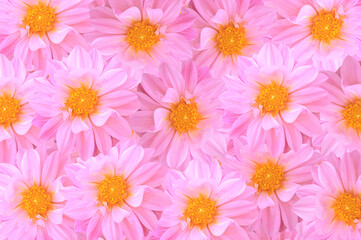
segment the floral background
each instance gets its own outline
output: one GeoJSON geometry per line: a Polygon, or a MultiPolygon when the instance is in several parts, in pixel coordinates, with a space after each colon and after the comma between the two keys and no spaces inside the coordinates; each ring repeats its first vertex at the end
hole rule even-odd
{"type": "Polygon", "coordinates": [[[0,0],[0,240],[67,240],[71,239],[146,240],[281,240],[359,240],[361,236],[361,0],[53,0],[0,0]]]}

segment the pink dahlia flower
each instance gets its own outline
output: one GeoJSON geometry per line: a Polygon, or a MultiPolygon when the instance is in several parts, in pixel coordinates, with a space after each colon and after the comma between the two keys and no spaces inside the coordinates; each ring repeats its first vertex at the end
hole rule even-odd
{"type": "Polygon", "coordinates": [[[0,162],[9,162],[10,160],[14,160],[17,152],[22,152],[27,149],[33,148],[33,144],[37,143],[37,129],[31,124],[35,114],[34,110],[30,107],[29,100],[32,94],[33,83],[26,71],[22,61],[18,60],[9,61],[4,55],[0,55],[0,162]]]}
{"type": "Polygon", "coordinates": [[[0,19],[1,27],[0,36],[2,40],[0,44],[0,52],[9,56],[14,56],[22,59],[27,66],[37,68],[45,68],[47,58],[60,59],[68,54],[72,48],[78,45],[87,46],[86,42],[80,34],[91,30],[88,22],[90,18],[88,6],[93,0],[60,1],[61,0],[13,0],[2,2],[0,12],[0,19]]]}
{"type": "Polygon", "coordinates": [[[105,154],[112,146],[112,137],[119,139],[132,136],[132,131],[127,121],[124,117],[134,113],[138,108],[137,96],[132,90],[139,84],[135,79],[129,78],[123,70],[118,68],[110,69],[105,68],[102,57],[95,49],[89,52],[80,47],[76,47],[63,62],[56,61],[52,61],[48,69],[49,75],[49,79],[45,79],[37,81],[37,93],[31,101],[32,105],[39,115],[36,119],[36,123],[41,127],[40,138],[44,140],[55,137],[59,151],[71,152],[75,148],[81,158],[86,159],[92,155],[96,149],[105,154]]]}
{"type": "Polygon", "coordinates": [[[321,147],[323,154],[327,155],[333,151],[338,156],[342,156],[345,152],[349,152],[356,149],[361,150],[361,67],[359,62],[349,56],[344,62],[338,73],[325,72],[329,77],[328,81],[322,85],[327,90],[329,94],[330,103],[321,112],[321,120],[323,124],[324,132],[325,132],[321,147]]]}
{"type": "Polygon", "coordinates": [[[75,219],[75,232],[86,232],[87,239],[91,240],[95,240],[101,237],[108,239],[120,239],[143,240],[145,235],[144,229],[150,230],[155,229],[158,221],[154,211],[161,211],[170,204],[169,198],[161,191],[156,189],[161,183],[165,175],[159,163],[150,161],[152,157],[153,150],[142,148],[129,142],[125,142],[115,147],[111,148],[109,155],[100,155],[91,158],[86,161],[78,160],[78,162],[70,165],[66,168],[69,177],[75,186],[67,187],[66,194],[68,200],[65,208],[65,212],[75,219]]]}
{"type": "Polygon", "coordinates": [[[242,135],[246,135],[250,146],[253,150],[260,146],[265,142],[270,148],[270,153],[276,156],[283,152],[286,144],[292,149],[298,150],[303,141],[303,134],[310,137],[321,134],[321,127],[319,118],[315,113],[320,112],[322,107],[326,106],[325,98],[328,94],[318,86],[328,78],[320,73],[311,65],[302,65],[294,60],[288,47],[277,48],[274,44],[266,44],[257,55],[255,64],[247,68],[244,75],[242,74],[240,78],[232,78],[226,83],[228,90],[220,97],[223,103],[226,111],[224,121],[231,124],[230,134],[232,138],[242,135]]]}
{"type": "Polygon", "coordinates": [[[315,227],[318,232],[330,237],[326,239],[344,239],[361,240],[361,234],[361,177],[360,159],[361,155],[359,151],[345,154],[344,158],[340,159],[333,154],[328,157],[326,161],[322,162],[314,172],[314,184],[303,186],[297,193],[300,199],[294,206],[294,210],[296,214],[306,221],[316,221],[315,227]]]}
{"type": "Polygon", "coordinates": [[[257,222],[251,228],[262,233],[271,239],[283,229],[293,230],[298,222],[298,217],[293,213],[292,209],[295,202],[298,198],[295,194],[298,189],[303,185],[312,183],[311,167],[318,161],[319,154],[315,153],[309,145],[301,145],[298,151],[291,150],[276,156],[270,155],[265,144],[262,149],[256,152],[252,152],[241,140],[234,140],[233,149],[234,157],[230,157],[224,162],[224,166],[230,171],[235,171],[245,179],[246,184],[253,187],[256,191],[255,196],[260,212],[260,216],[257,222]]]}
{"type": "Polygon", "coordinates": [[[257,219],[258,213],[256,205],[252,202],[246,199],[254,193],[250,187],[246,186],[243,180],[222,175],[222,171],[220,165],[213,159],[210,164],[196,160],[190,162],[187,169],[183,172],[171,170],[165,185],[165,189],[171,197],[172,205],[163,211],[159,224],[159,229],[154,235],[160,237],[156,239],[167,240],[186,240],[190,239],[205,240],[216,240],[227,239],[238,240],[240,239],[245,240],[249,239],[247,231],[247,227],[257,219]]]}
{"type": "Polygon", "coordinates": [[[216,0],[212,1],[204,0],[193,0],[195,10],[201,15],[202,29],[200,33],[200,51],[195,58],[196,64],[201,67],[205,66],[209,66],[213,75],[217,76],[226,73],[236,73],[238,62],[242,61],[243,57],[250,57],[262,47],[267,38],[268,31],[276,17],[275,11],[258,3],[258,1],[242,0],[216,0]]]}
{"type": "Polygon", "coordinates": [[[43,239],[63,240],[76,239],[76,235],[73,230],[73,221],[63,213],[65,199],[61,191],[63,187],[61,182],[59,172],[60,168],[59,154],[55,152],[46,157],[40,157],[38,152],[34,150],[29,150],[17,159],[17,165],[6,164],[4,163],[0,164],[0,239],[24,239],[28,240],[43,239]]]}
{"type": "Polygon", "coordinates": [[[282,16],[285,18],[275,22],[275,27],[273,33],[273,39],[282,43],[288,44],[292,49],[294,56],[299,59],[312,59],[313,64],[320,69],[335,71],[340,66],[347,55],[354,55],[361,57],[360,51],[361,43],[361,7],[356,0],[291,0],[287,1],[277,0],[267,0],[278,12],[282,16]]]}
{"type": "Polygon", "coordinates": [[[154,67],[158,67],[161,62],[170,62],[187,59],[192,57],[192,48],[184,32],[190,28],[195,19],[195,15],[190,13],[189,10],[182,8],[183,0],[152,0],[148,1],[140,0],[132,0],[126,1],[108,0],[110,7],[100,7],[92,10],[92,22],[94,26],[99,33],[99,37],[93,41],[92,46],[100,50],[103,55],[108,56],[115,57],[116,61],[120,62],[133,68],[136,66],[139,70],[154,71],[154,67]]]}
{"type": "Polygon", "coordinates": [[[143,146],[154,148],[156,151],[155,155],[160,155],[161,159],[165,159],[169,167],[178,168],[183,165],[186,166],[191,157],[191,155],[197,151],[201,151],[208,141],[212,139],[216,136],[216,131],[222,126],[222,112],[219,108],[220,104],[217,98],[223,89],[223,82],[219,79],[210,79],[207,69],[197,70],[193,62],[191,60],[184,62],[182,71],[170,65],[162,64],[160,68],[160,78],[149,74],[144,74],[141,85],[142,92],[137,93],[142,104],[141,110],[131,116],[130,122],[133,129],[137,132],[144,132],[145,134],[141,137],[140,142],[143,146]]]}

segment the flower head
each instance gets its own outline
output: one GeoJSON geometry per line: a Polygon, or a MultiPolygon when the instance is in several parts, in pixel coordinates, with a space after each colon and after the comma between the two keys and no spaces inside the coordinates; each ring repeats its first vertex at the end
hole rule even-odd
{"type": "Polygon", "coordinates": [[[33,1],[35,0],[27,0],[23,1],[17,0],[6,2],[1,10],[1,22],[7,22],[3,25],[4,29],[0,34],[4,39],[0,47],[0,52],[9,56],[14,56],[23,60],[27,67],[37,69],[45,69],[47,61],[43,59],[51,58],[59,60],[67,54],[75,46],[80,45],[84,47],[88,46],[85,40],[80,34],[91,30],[88,23],[89,19],[89,14],[88,5],[92,0],[70,1],[64,2],[45,0],[33,1]]]}
{"type": "Polygon", "coordinates": [[[270,146],[270,153],[276,156],[283,152],[286,144],[292,149],[297,151],[302,143],[302,134],[312,137],[322,134],[321,129],[320,121],[315,113],[320,112],[322,107],[326,105],[326,92],[318,86],[326,80],[326,76],[318,73],[317,69],[310,65],[299,65],[294,59],[291,54],[289,48],[283,46],[279,48],[272,44],[268,43],[261,50],[256,58],[256,64],[247,68],[244,74],[240,75],[241,79],[235,78],[230,78],[229,83],[226,83],[229,89],[222,94],[221,99],[225,107],[226,114],[224,118],[225,122],[230,123],[230,137],[247,136],[249,145],[252,149],[256,149],[264,143],[270,146]]]}
{"type": "Polygon", "coordinates": [[[137,96],[132,92],[138,83],[135,79],[129,78],[123,70],[118,68],[104,68],[103,60],[99,53],[94,50],[88,53],[84,48],[76,47],[63,62],[53,61],[48,69],[50,78],[49,80],[38,81],[39,90],[32,100],[31,103],[39,114],[37,121],[42,123],[41,127],[40,138],[45,139],[56,137],[58,147],[60,151],[70,152],[75,148],[80,156],[85,159],[89,158],[93,153],[96,148],[101,152],[106,153],[112,146],[111,136],[118,139],[128,136],[132,136],[132,132],[127,121],[123,118],[138,110],[137,96]],[[53,107],[48,107],[49,102],[53,107]]]}
{"type": "Polygon", "coordinates": [[[63,212],[65,199],[61,191],[63,187],[60,178],[60,170],[62,166],[59,156],[59,152],[54,152],[48,156],[44,156],[35,150],[27,150],[23,156],[18,157],[17,165],[5,164],[0,164],[0,177],[2,180],[0,186],[0,217],[2,221],[0,224],[0,229],[3,237],[8,238],[21,239],[25,238],[32,239],[37,239],[41,237],[49,239],[59,239],[66,235],[68,239],[76,239],[76,235],[71,227],[73,223],[63,212]]]}
{"type": "Polygon", "coordinates": [[[328,1],[319,0],[306,2],[297,0],[290,5],[286,2],[274,1],[266,1],[277,10],[279,14],[286,18],[276,21],[273,31],[273,39],[290,46],[296,58],[305,60],[311,59],[315,66],[321,69],[336,71],[340,66],[347,55],[355,56],[359,50],[360,46],[358,42],[360,35],[361,23],[359,19],[359,7],[356,1],[344,1],[342,0],[328,1]]]}
{"type": "Polygon", "coordinates": [[[86,232],[87,238],[96,238],[103,236],[107,239],[116,239],[120,237],[125,237],[131,239],[144,239],[143,225],[146,229],[155,229],[157,222],[157,217],[153,211],[158,211],[162,210],[170,203],[166,195],[161,191],[157,189],[164,177],[164,173],[159,163],[150,161],[152,157],[152,150],[148,149],[144,149],[130,142],[122,142],[122,144],[110,149],[109,155],[102,154],[84,161],[78,159],[77,163],[69,165],[67,169],[68,175],[73,182],[74,186],[67,189],[68,200],[65,211],[76,220],[75,228],[81,227],[86,232]]]}
{"type": "Polygon", "coordinates": [[[191,60],[184,62],[182,71],[171,65],[163,64],[160,69],[160,78],[149,74],[144,74],[141,84],[143,91],[139,93],[139,98],[142,103],[141,110],[131,116],[131,125],[134,130],[140,132],[146,132],[140,139],[141,144],[156,149],[156,155],[160,155],[162,159],[166,159],[168,166],[173,168],[185,167],[193,154],[207,145],[207,141],[215,138],[217,131],[220,127],[221,115],[222,113],[219,108],[218,94],[224,88],[221,79],[213,79],[209,77],[206,69],[198,70],[191,60]]]}
{"type": "Polygon", "coordinates": [[[180,235],[179,239],[209,239],[224,238],[236,236],[243,239],[249,239],[248,233],[244,229],[257,219],[258,213],[254,204],[246,198],[253,192],[250,188],[246,186],[240,178],[233,178],[226,175],[223,176],[220,166],[216,161],[210,161],[207,163],[197,160],[192,160],[184,173],[174,170],[169,173],[167,183],[164,188],[170,195],[172,201],[172,205],[164,211],[159,222],[159,228],[155,235],[159,235],[161,239],[166,239],[175,234],[180,235]]]}
{"type": "Polygon", "coordinates": [[[202,17],[200,37],[200,45],[199,52],[196,56],[195,61],[200,67],[209,66],[212,73],[216,76],[226,73],[238,73],[237,67],[239,62],[243,61],[243,57],[250,57],[260,49],[264,43],[267,37],[267,32],[271,27],[276,16],[274,10],[256,3],[255,1],[243,0],[232,1],[224,0],[217,0],[211,5],[207,1],[201,0],[194,1],[195,9],[202,17]]]}
{"type": "Polygon", "coordinates": [[[28,74],[22,62],[18,59],[11,62],[3,55],[0,55],[0,135],[0,162],[8,162],[15,159],[15,156],[17,152],[23,153],[24,150],[33,148],[33,144],[37,143],[36,139],[37,135],[36,128],[31,124],[35,114],[35,112],[32,107],[30,107],[29,101],[33,92],[32,88],[33,84],[30,74],[28,74]]]}
{"type": "Polygon", "coordinates": [[[186,9],[182,8],[183,0],[167,0],[161,1],[155,0],[147,1],[144,5],[143,1],[132,0],[126,3],[113,0],[108,2],[111,8],[105,7],[96,8],[92,10],[92,17],[93,24],[99,33],[97,38],[93,41],[92,46],[100,50],[103,55],[113,57],[115,61],[119,62],[126,67],[133,67],[136,65],[139,71],[154,72],[154,67],[158,67],[163,62],[175,62],[179,60],[185,60],[192,56],[192,50],[187,36],[184,32],[190,28],[195,19],[195,15],[191,13],[186,9]]]}
{"type": "Polygon", "coordinates": [[[297,194],[301,198],[295,205],[295,213],[303,219],[307,221],[316,221],[315,227],[317,231],[323,234],[340,238],[351,239],[361,239],[360,223],[361,219],[361,191],[360,193],[361,174],[360,170],[356,167],[360,158],[360,152],[354,151],[344,155],[343,159],[339,159],[333,154],[329,155],[326,160],[319,165],[316,171],[313,172],[315,181],[312,185],[307,185],[301,188],[297,194]]]}

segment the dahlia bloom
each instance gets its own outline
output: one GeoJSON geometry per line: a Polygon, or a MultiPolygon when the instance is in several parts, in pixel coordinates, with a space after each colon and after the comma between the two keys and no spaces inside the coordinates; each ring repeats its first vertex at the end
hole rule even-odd
{"type": "Polygon", "coordinates": [[[97,38],[93,41],[92,46],[100,50],[103,55],[113,57],[124,66],[137,67],[139,70],[154,71],[154,67],[158,67],[163,62],[174,62],[192,57],[192,49],[185,33],[182,33],[190,28],[195,19],[195,15],[190,13],[187,9],[182,8],[183,4],[183,0],[152,0],[148,1],[132,0],[128,1],[108,0],[110,7],[100,7],[96,8],[91,11],[93,25],[99,33],[97,38]]]}
{"type": "Polygon", "coordinates": [[[361,67],[359,62],[349,56],[344,62],[338,73],[325,72],[329,78],[327,82],[321,86],[329,92],[330,103],[321,112],[321,120],[323,124],[324,134],[321,147],[323,154],[327,155],[333,151],[338,156],[342,156],[345,152],[349,152],[356,149],[361,150],[361,141],[360,137],[361,131],[361,67]]]}
{"type": "Polygon", "coordinates": [[[195,58],[196,64],[201,67],[205,66],[209,66],[213,75],[216,76],[226,73],[237,73],[237,64],[242,61],[243,57],[250,57],[262,47],[267,38],[268,31],[276,17],[275,10],[261,5],[258,1],[242,0],[217,0],[213,1],[203,0],[193,0],[195,10],[201,15],[202,27],[199,40],[200,40],[199,53],[195,58]]]}
{"type": "Polygon", "coordinates": [[[27,67],[34,67],[34,69],[45,68],[47,58],[60,59],[68,54],[74,46],[80,45],[87,47],[88,45],[80,34],[91,30],[88,22],[90,17],[88,6],[93,0],[62,1],[44,0],[12,0],[10,1],[3,1],[0,11],[0,17],[1,29],[0,36],[2,40],[0,44],[0,52],[8,56],[13,56],[22,59],[27,67]]]}
{"type": "Polygon", "coordinates": [[[223,83],[221,79],[210,79],[207,69],[198,70],[191,60],[184,62],[182,71],[174,66],[162,64],[160,68],[159,78],[150,74],[144,74],[141,85],[142,92],[137,93],[142,104],[141,110],[131,116],[130,122],[133,129],[137,132],[144,133],[140,140],[141,145],[155,149],[155,155],[159,156],[167,161],[168,166],[173,168],[186,167],[192,155],[197,151],[201,151],[208,141],[214,138],[222,123],[222,112],[219,108],[220,104],[217,98],[219,94],[223,89],[223,83]]]}
{"type": "Polygon", "coordinates": [[[0,54],[0,162],[8,162],[15,159],[15,156],[18,151],[22,153],[27,149],[33,148],[33,143],[37,143],[37,132],[32,123],[35,114],[34,110],[30,107],[29,100],[32,94],[33,83],[26,71],[22,61],[17,59],[10,62],[5,56],[0,54]]]}
{"type": "Polygon", "coordinates": [[[63,213],[65,199],[61,191],[63,187],[61,182],[59,172],[60,168],[59,154],[55,152],[46,157],[41,157],[37,151],[32,149],[25,152],[23,156],[18,155],[17,164],[13,165],[4,163],[0,164],[0,220],[0,239],[25,239],[29,240],[42,239],[52,239],[57,240],[76,239],[76,235],[72,228],[74,222],[63,213]]]}
{"type": "Polygon", "coordinates": [[[292,211],[293,205],[297,199],[295,193],[302,185],[312,183],[311,167],[318,161],[319,154],[315,153],[309,145],[301,145],[298,151],[291,150],[276,156],[272,156],[264,144],[260,151],[254,152],[250,151],[243,139],[233,141],[233,151],[234,157],[229,156],[223,165],[230,171],[234,171],[244,178],[246,183],[257,191],[254,196],[256,199],[257,205],[260,210],[260,216],[257,222],[250,228],[262,232],[270,238],[274,237],[283,229],[293,230],[298,222],[298,218],[292,211]]]}
{"type": "Polygon", "coordinates": [[[328,78],[320,73],[311,65],[302,65],[294,60],[288,47],[282,47],[278,48],[272,44],[266,44],[261,50],[256,58],[256,63],[246,69],[245,73],[238,78],[232,78],[226,84],[228,89],[221,97],[225,110],[224,121],[230,124],[230,137],[233,138],[242,135],[246,135],[251,149],[255,150],[265,142],[270,148],[270,153],[276,156],[283,152],[286,144],[292,149],[297,151],[303,142],[303,134],[310,137],[321,134],[321,128],[320,121],[315,113],[320,112],[322,107],[326,106],[325,98],[328,94],[318,86],[328,78]]]}
{"type": "Polygon", "coordinates": [[[163,211],[162,215],[159,221],[159,230],[153,235],[158,236],[160,240],[183,240],[194,239],[201,240],[240,239],[245,240],[249,239],[246,227],[253,223],[258,217],[258,212],[255,204],[247,199],[254,191],[249,187],[245,185],[244,181],[239,178],[232,178],[222,174],[221,166],[213,159],[209,164],[198,160],[194,160],[190,162],[187,169],[183,172],[175,170],[170,171],[164,187],[170,196],[172,201],[172,205],[163,211]]]}
{"type": "Polygon", "coordinates": [[[144,149],[129,142],[123,142],[117,146],[110,149],[109,155],[100,154],[85,161],[78,159],[78,162],[70,165],[66,168],[69,177],[75,186],[66,188],[67,203],[64,211],[75,220],[75,232],[85,232],[87,239],[91,240],[103,237],[110,240],[121,239],[143,240],[145,233],[142,228],[150,230],[155,229],[157,224],[157,217],[153,211],[162,211],[170,202],[164,192],[156,189],[161,183],[165,174],[162,170],[161,165],[156,162],[151,162],[153,149],[144,149]]]}
{"type": "Polygon", "coordinates": [[[292,0],[285,1],[277,0],[268,0],[267,2],[277,10],[279,14],[285,18],[275,22],[273,34],[273,39],[290,46],[296,58],[301,59],[312,59],[313,64],[320,69],[336,71],[346,56],[351,55],[361,57],[359,53],[361,45],[361,7],[356,0],[312,0],[314,1],[292,0]]]}
{"type": "Polygon", "coordinates": [[[348,239],[357,240],[361,239],[361,177],[360,159],[361,155],[359,151],[355,151],[344,155],[343,159],[339,159],[333,154],[329,155],[326,161],[322,162],[314,172],[314,184],[303,186],[297,193],[300,199],[294,204],[294,212],[305,221],[316,221],[316,231],[330,237],[327,239],[348,239]]]}
{"type": "Polygon", "coordinates": [[[127,77],[126,73],[122,69],[116,68],[105,68],[102,57],[95,49],[89,52],[80,47],[76,47],[71,51],[70,55],[61,62],[53,60],[48,69],[49,79],[38,79],[36,86],[37,92],[31,101],[32,105],[39,115],[35,120],[36,124],[41,128],[40,139],[45,140],[55,137],[59,151],[70,152],[75,148],[81,158],[86,159],[90,157],[96,149],[105,154],[112,146],[112,137],[119,139],[132,136],[132,132],[128,123],[124,117],[129,115],[138,109],[137,95],[132,90],[139,84],[135,79],[127,77]]]}

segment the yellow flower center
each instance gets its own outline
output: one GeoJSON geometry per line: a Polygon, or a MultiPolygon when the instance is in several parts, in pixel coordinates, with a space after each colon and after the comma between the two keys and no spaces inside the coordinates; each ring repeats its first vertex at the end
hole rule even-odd
{"type": "Polygon", "coordinates": [[[324,41],[328,43],[332,40],[340,37],[340,30],[343,24],[343,22],[342,18],[336,18],[335,13],[333,10],[332,12],[326,13],[321,13],[314,17],[312,27],[312,33],[314,38],[318,40],[324,41]]]}
{"type": "Polygon", "coordinates": [[[20,110],[20,106],[18,100],[12,97],[10,97],[4,94],[4,95],[0,97],[0,125],[6,127],[13,123],[17,120],[20,110]]]}
{"type": "Polygon", "coordinates": [[[345,107],[343,113],[344,119],[346,123],[347,126],[353,128],[355,131],[360,132],[361,132],[361,100],[356,100],[345,107]]]}
{"type": "Polygon", "coordinates": [[[204,227],[214,221],[216,213],[216,206],[214,201],[201,195],[197,198],[194,198],[189,200],[187,209],[185,210],[183,214],[185,218],[190,220],[190,222],[191,226],[195,226],[195,225],[203,228],[204,227]]]}
{"type": "Polygon", "coordinates": [[[277,164],[270,161],[267,161],[267,163],[257,164],[255,174],[252,176],[251,181],[255,187],[260,192],[266,191],[267,192],[273,192],[276,190],[281,187],[283,180],[284,177],[284,173],[282,167],[277,164]]]}
{"type": "Polygon", "coordinates": [[[65,104],[72,112],[72,114],[77,115],[86,116],[94,112],[96,108],[97,104],[97,95],[96,91],[87,88],[83,86],[79,87],[81,88],[76,88],[71,90],[69,97],[66,102],[65,104]]]}
{"type": "Polygon", "coordinates": [[[126,198],[128,194],[127,191],[127,185],[125,180],[120,176],[107,176],[105,179],[98,183],[97,182],[98,194],[98,200],[100,204],[106,203],[107,207],[111,208],[115,205],[121,206],[126,198]]]}
{"type": "Polygon", "coordinates": [[[342,221],[348,225],[354,225],[354,221],[357,219],[361,219],[361,201],[360,197],[349,193],[340,193],[336,199],[332,207],[334,210],[335,219],[342,221]]]}
{"type": "Polygon", "coordinates": [[[245,47],[247,42],[245,36],[245,29],[242,25],[237,27],[232,24],[231,24],[219,30],[219,32],[217,36],[217,41],[219,49],[222,53],[226,55],[230,55],[234,54],[237,55],[241,55],[241,50],[245,47]]]}
{"type": "Polygon", "coordinates": [[[39,2],[39,4],[34,6],[29,6],[25,18],[23,19],[23,23],[30,28],[31,33],[43,34],[53,29],[55,21],[55,14],[54,9],[39,2]]]}
{"type": "Polygon", "coordinates": [[[49,210],[52,209],[52,197],[50,193],[44,188],[40,186],[36,185],[34,185],[22,193],[22,201],[20,205],[27,213],[30,218],[34,219],[34,220],[40,216],[46,219],[46,215],[49,210]]]}
{"type": "Polygon", "coordinates": [[[142,21],[143,22],[137,22],[129,31],[127,35],[127,40],[130,45],[135,48],[136,51],[149,51],[152,49],[153,45],[160,41],[157,31],[158,27],[150,24],[146,22],[142,21]]]}
{"type": "Polygon", "coordinates": [[[256,102],[258,106],[262,106],[262,111],[267,112],[277,113],[282,110],[285,109],[288,99],[288,92],[286,88],[277,84],[277,83],[273,82],[273,83],[266,85],[261,86],[259,94],[256,99],[256,102]]]}
{"type": "Polygon", "coordinates": [[[189,100],[189,104],[183,99],[182,99],[179,104],[172,108],[170,115],[170,119],[172,123],[174,128],[178,131],[182,133],[186,132],[190,130],[194,130],[197,129],[197,125],[201,119],[201,115],[198,112],[197,102],[196,104],[194,100],[194,99],[189,100]]]}

